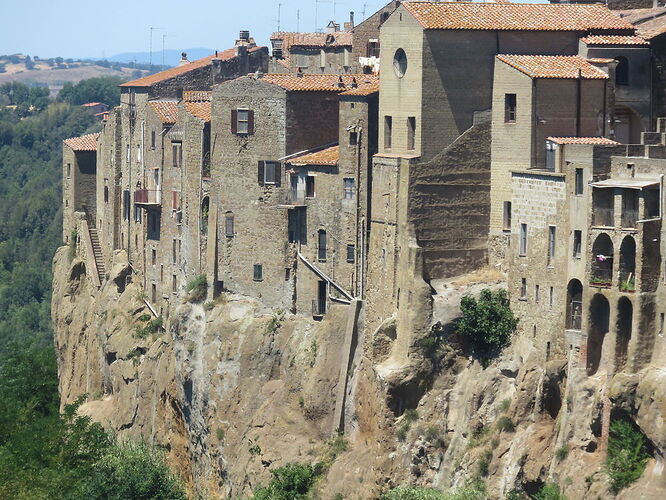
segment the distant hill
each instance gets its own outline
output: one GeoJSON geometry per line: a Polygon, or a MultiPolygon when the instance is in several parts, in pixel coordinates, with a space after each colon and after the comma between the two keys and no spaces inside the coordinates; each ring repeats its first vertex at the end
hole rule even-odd
{"type": "MultiPolygon", "coordinates": [[[[214,53],[216,49],[200,48],[190,48],[188,49],[178,50],[170,49],[164,51],[164,60],[165,66],[170,67],[176,66],[180,60],[182,52],[186,52],[187,56],[190,61],[208,56],[214,53]]],[[[112,62],[119,62],[128,63],[133,62],[147,64],[150,62],[150,52],[126,52],[117,54],[107,59],[112,62]]],[[[155,50],[152,55],[152,61],[153,65],[162,65],[162,50],[155,50]]]]}
{"type": "Polygon", "coordinates": [[[45,59],[35,59],[19,54],[12,55],[0,55],[0,84],[13,81],[20,82],[30,85],[45,86],[49,88],[51,96],[55,96],[62,88],[65,82],[76,82],[86,79],[103,76],[116,76],[126,81],[146,75],[150,72],[144,68],[128,67],[117,62],[101,61],[89,61],[57,58],[45,59]]]}

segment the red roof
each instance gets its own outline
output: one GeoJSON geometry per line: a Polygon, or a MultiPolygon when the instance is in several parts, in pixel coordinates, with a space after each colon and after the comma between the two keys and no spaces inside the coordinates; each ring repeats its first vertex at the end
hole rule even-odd
{"type": "Polygon", "coordinates": [[[206,122],[211,122],[211,113],[212,109],[211,102],[185,102],[184,106],[187,111],[194,116],[206,122]]]}
{"type": "Polygon", "coordinates": [[[104,103],[98,102],[89,102],[91,103],[87,103],[80,105],[83,107],[92,107],[100,105],[104,105],[104,103]]]}
{"type": "Polygon", "coordinates": [[[172,124],[176,122],[178,117],[178,103],[175,101],[149,101],[149,104],[158,117],[163,123],[168,124],[172,124]]]}
{"type": "Polygon", "coordinates": [[[335,145],[312,153],[306,153],[290,158],[287,163],[294,166],[336,166],[339,160],[339,146],[335,145]]]}
{"type": "Polygon", "coordinates": [[[403,5],[425,29],[498,30],[580,31],[597,30],[630,30],[634,33],[634,26],[614,13],[604,6],[591,4],[535,4],[448,2],[404,2],[403,5]]]}
{"type": "MultiPolygon", "coordinates": [[[[213,59],[219,59],[223,61],[231,60],[237,56],[237,48],[231,48],[226,50],[189,63],[162,71],[156,74],[150,75],[128,82],[121,84],[120,87],[149,87],[156,83],[179,76],[194,70],[205,67],[211,64],[213,59]]],[[[261,49],[264,47],[254,47],[247,49],[250,53],[261,49]]]]}
{"type": "Polygon", "coordinates": [[[620,143],[607,138],[601,137],[548,137],[547,140],[553,142],[557,144],[576,144],[599,145],[619,145],[620,143]]]}
{"type": "Polygon", "coordinates": [[[94,133],[76,137],[70,138],[64,140],[64,143],[74,151],[97,151],[97,141],[101,133],[94,133]]]}
{"type": "Polygon", "coordinates": [[[300,76],[293,74],[267,74],[260,78],[262,81],[279,86],[289,91],[320,91],[343,92],[348,91],[352,89],[351,85],[355,81],[358,86],[357,89],[364,89],[370,87],[375,87],[378,83],[378,77],[374,75],[358,74],[335,75],[335,74],[326,75],[304,74],[300,76]]]}
{"type": "Polygon", "coordinates": [[[309,33],[287,32],[276,32],[271,35],[271,41],[282,40],[282,51],[287,52],[291,46],[317,48],[332,47],[352,47],[353,32],[343,31],[329,33],[309,33]]]}
{"type": "Polygon", "coordinates": [[[523,73],[533,78],[547,78],[576,79],[580,75],[584,79],[607,79],[608,75],[602,70],[578,56],[552,56],[530,55],[496,55],[497,59],[505,63],[523,73]]]}
{"type": "Polygon", "coordinates": [[[649,45],[649,42],[639,36],[606,35],[591,35],[581,39],[582,42],[590,46],[601,45],[620,45],[645,46],[649,45]]]}

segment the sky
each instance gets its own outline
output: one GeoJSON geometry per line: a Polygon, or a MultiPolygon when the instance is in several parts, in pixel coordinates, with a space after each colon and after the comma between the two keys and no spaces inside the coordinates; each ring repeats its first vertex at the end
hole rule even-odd
{"type": "Polygon", "coordinates": [[[349,19],[349,12],[354,10],[356,23],[362,22],[364,8],[367,17],[386,4],[388,0],[139,0],[116,0],[109,2],[74,0],[0,0],[0,18],[3,22],[0,31],[0,54],[21,53],[44,58],[60,56],[66,58],[102,58],[125,52],[148,52],[150,47],[150,26],[153,26],[153,53],[160,53],[164,36],[165,48],[178,50],[200,47],[222,50],[233,46],[240,29],[249,29],[259,45],[269,45],[269,35],[278,28],[278,4],[281,4],[280,27],[282,31],[295,31],[297,27],[297,12],[300,11],[300,31],[314,31],[316,14],[318,27],[322,28],[334,17],[341,24],[349,19]]]}

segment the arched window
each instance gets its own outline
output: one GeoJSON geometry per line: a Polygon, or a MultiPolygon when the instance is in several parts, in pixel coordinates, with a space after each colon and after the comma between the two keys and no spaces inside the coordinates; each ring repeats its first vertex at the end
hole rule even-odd
{"type": "Polygon", "coordinates": [[[636,243],[633,237],[628,235],[623,239],[620,250],[620,266],[619,270],[620,274],[619,279],[620,279],[619,286],[621,291],[626,292],[635,292],[636,277],[635,275],[636,253],[636,243]]]}
{"type": "Polygon", "coordinates": [[[209,206],[209,197],[207,196],[203,198],[201,204],[201,208],[200,229],[201,233],[206,234],[208,228],[209,206]]]}
{"type": "Polygon", "coordinates": [[[590,306],[589,326],[587,348],[587,374],[590,376],[596,374],[600,366],[604,339],[609,330],[610,309],[608,301],[603,295],[598,294],[593,297],[590,306]]]}
{"type": "Polygon", "coordinates": [[[610,238],[607,234],[603,233],[596,238],[592,250],[591,279],[590,284],[594,286],[610,287],[612,284],[613,260],[614,249],[613,244],[610,238]]]}
{"type": "Polygon", "coordinates": [[[567,290],[567,305],[566,328],[572,330],[581,330],[582,320],[582,299],[583,287],[581,281],[574,279],[569,282],[567,290]]]}
{"type": "Polygon", "coordinates": [[[623,56],[619,56],[615,58],[617,62],[615,77],[615,81],[616,85],[625,85],[625,86],[629,84],[629,63],[627,58],[623,56]]]}
{"type": "Polygon", "coordinates": [[[619,372],[623,371],[626,365],[627,361],[628,346],[632,334],[633,306],[631,301],[626,297],[621,297],[618,302],[618,311],[616,328],[617,332],[616,348],[615,353],[615,372],[619,372]]]}

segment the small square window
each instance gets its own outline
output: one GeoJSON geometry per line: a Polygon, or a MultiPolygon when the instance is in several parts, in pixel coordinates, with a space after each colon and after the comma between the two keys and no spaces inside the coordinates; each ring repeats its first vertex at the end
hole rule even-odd
{"type": "Polygon", "coordinates": [[[354,131],[349,133],[349,145],[352,146],[356,146],[358,143],[358,133],[354,131]]]}

